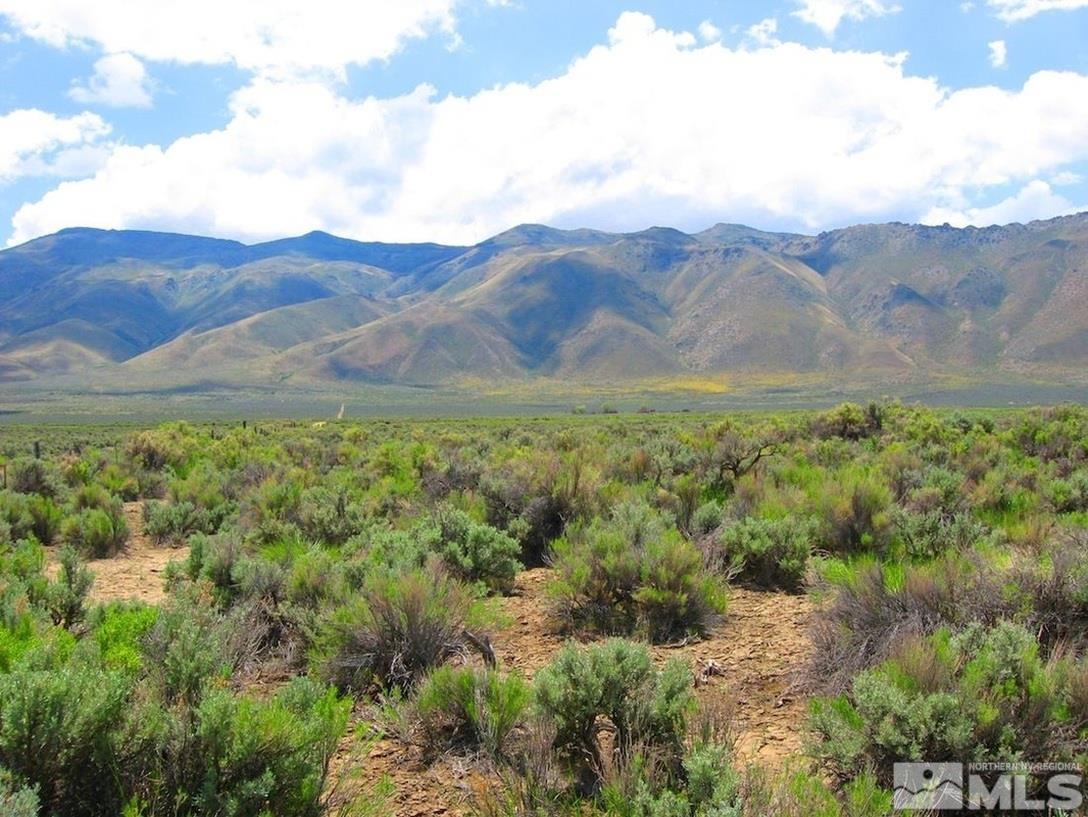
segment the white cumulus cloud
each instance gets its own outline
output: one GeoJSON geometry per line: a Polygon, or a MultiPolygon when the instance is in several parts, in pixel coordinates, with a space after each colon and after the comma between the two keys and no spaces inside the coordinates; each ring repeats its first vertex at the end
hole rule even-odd
{"type": "Polygon", "coordinates": [[[101,104],[113,107],[150,107],[152,103],[151,81],[144,65],[140,60],[128,53],[108,54],[95,62],[93,75],[84,83],[75,82],[69,91],[69,96],[74,100],[83,104],[101,104]]]}
{"type": "Polygon", "coordinates": [[[319,70],[342,75],[345,67],[387,58],[399,51],[406,41],[439,30],[454,32],[454,10],[459,0],[211,0],[94,0],[0,0],[0,12],[18,32],[60,48],[79,43],[95,44],[108,53],[128,53],[150,61],[171,61],[186,64],[214,64],[233,63],[243,69],[280,75],[319,70]]]}
{"type": "Polygon", "coordinates": [[[832,36],[844,19],[862,20],[871,17],[876,17],[898,12],[899,6],[886,0],[795,0],[799,7],[794,16],[821,29],[828,37],[832,36]]]}
{"type": "Polygon", "coordinates": [[[706,43],[710,43],[715,42],[721,39],[722,33],[721,29],[709,20],[703,20],[698,27],[698,33],[701,40],[706,43]]]}
{"type": "Polygon", "coordinates": [[[767,18],[749,27],[746,32],[747,36],[753,41],[761,46],[765,46],[778,44],[777,36],[778,22],[776,18],[767,18]]]}
{"type": "MultiPolygon", "coordinates": [[[[700,43],[693,34],[664,30],[645,14],[625,13],[601,43],[553,78],[533,84],[511,83],[466,96],[439,96],[427,85],[399,98],[348,98],[338,87],[312,80],[258,78],[232,96],[228,125],[162,145],[118,145],[94,177],[64,183],[14,215],[14,242],[75,225],[157,228],[256,239],[320,229],[362,239],[474,242],[523,221],[629,230],[657,223],[695,229],[723,220],[799,229],[821,229],[850,223],[952,212],[969,219],[993,217],[977,207],[995,191],[1055,177],[1088,160],[1088,77],[1070,72],[1038,71],[1016,90],[980,86],[950,92],[934,78],[909,75],[904,57],[775,43],[757,49],[700,43]]],[[[1041,198],[1033,186],[1034,201],[1064,210],[1066,202],[1041,198]]]]}
{"type": "Polygon", "coordinates": [[[1006,66],[1007,62],[1007,44],[1002,39],[988,43],[989,55],[989,60],[991,65],[996,68],[1001,68],[1006,66]]]}
{"type": "Polygon", "coordinates": [[[1043,12],[1061,10],[1073,10],[1088,7],[1088,0],[987,0],[989,6],[995,10],[1000,18],[1008,22],[1014,22],[1024,20],[1043,12]]]}
{"type": "Polygon", "coordinates": [[[1075,212],[1077,208],[1069,200],[1053,191],[1051,185],[1042,180],[1033,180],[1013,195],[989,207],[968,208],[962,211],[948,208],[935,208],[921,219],[924,224],[948,224],[960,227],[969,225],[982,226],[999,225],[1050,218],[1075,212]]]}
{"type": "Polygon", "coordinates": [[[19,109],[0,116],[0,183],[24,176],[37,175],[77,175],[92,169],[87,162],[96,155],[95,143],[111,129],[99,116],[87,112],[69,117],[61,117],[36,109],[19,109]]]}

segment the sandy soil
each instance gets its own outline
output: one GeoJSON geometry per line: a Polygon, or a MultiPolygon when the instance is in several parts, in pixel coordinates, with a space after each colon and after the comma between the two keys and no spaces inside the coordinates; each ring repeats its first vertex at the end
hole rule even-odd
{"type": "MultiPolygon", "coordinates": [[[[130,502],[124,504],[124,511],[130,534],[127,544],[119,554],[111,558],[88,560],[87,565],[96,577],[90,593],[91,600],[98,602],[106,602],[116,600],[137,600],[153,604],[162,601],[165,597],[163,574],[168,563],[173,560],[184,560],[188,555],[188,547],[173,548],[155,545],[145,533],[142,515],[143,502],[130,502]]],[[[58,568],[55,550],[49,549],[47,571],[52,576],[58,568]]]]}

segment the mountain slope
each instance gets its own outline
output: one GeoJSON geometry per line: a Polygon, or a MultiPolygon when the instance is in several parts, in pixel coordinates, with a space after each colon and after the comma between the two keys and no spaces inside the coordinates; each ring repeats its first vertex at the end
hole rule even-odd
{"type": "Polygon", "coordinates": [[[833,381],[968,374],[998,383],[1011,370],[1058,382],[1088,365],[1088,213],[1024,225],[960,229],[899,224],[863,225],[807,237],[723,223],[692,236],[666,227],[625,234],[522,225],[472,247],[358,242],[320,233],[248,246],[232,241],[136,231],[69,230],[0,252],[0,380],[47,379],[55,375],[122,383],[130,376],[154,385],[158,380],[233,383],[346,381],[422,385],[546,378],[588,383],[749,373],[762,376],[819,375],[833,381]]]}

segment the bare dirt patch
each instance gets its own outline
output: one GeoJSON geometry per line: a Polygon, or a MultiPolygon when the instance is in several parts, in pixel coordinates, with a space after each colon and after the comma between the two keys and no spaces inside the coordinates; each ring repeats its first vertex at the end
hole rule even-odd
{"type": "MultiPolygon", "coordinates": [[[[91,601],[106,602],[118,600],[136,600],[152,604],[160,603],[165,597],[164,574],[167,564],[174,560],[184,560],[188,555],[188,547],[173,548],[155,545],[145,533],[142,512],[142,502],[125,502],[124,511],[130,534],[128,542],[121,552],[110,558],[88,560],[87,565],[96,577],[90,593],[91,601]]],[[[47,572],[53,576],[58,568],[55,550],[49,550],[47,572]]]]}

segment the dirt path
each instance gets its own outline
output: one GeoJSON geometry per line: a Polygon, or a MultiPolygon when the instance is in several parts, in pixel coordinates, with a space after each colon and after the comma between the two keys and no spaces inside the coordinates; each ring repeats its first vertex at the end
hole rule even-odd
{"type": "MultiPolygon", "coordinates": [[[[792,674],[806,661],[811,649],[806,633],[814,607],[808,597],[733,588],[727,619],[709,639],[679,647],[652,647],[655,660],[663,662],[676,656],[688,660],[696,674],[709,665],[715,668],[696,692],[703,702],[735,703],[738,733],[737,753],[742,763],[752,762],[777,770],[802,753],[805,702],[789,693],[792,674]]],[[[374,744],[366,758],[350,758],[347,743],[337,759],[337,765],[364,763],[364,780],[371,783],[386,775],[395,786],[388,812],[399,817],[460,817],[470,812],[474,792],[482,788],[485,776],[463,761],[447,758],[429,766],[422,763],[416,750],[390,736],[374,744]]],[[[528,678],[549,662],[565,640],[548,619],[546,586],[551,573],[547,568],[524,571],[517,579],[515,594],[502,599],[502,611],[511,620],[508,627],[494,635],[493,642],[501,667],[518,671],[528,678]]]]}
{"type": "MultiPolygon", "coordinates": [[[[113,558],[87,560],[87,565],[96,577],[89,596],[94,602],[105,602],[117,600],[137,600],[152,604],[160,602],[165,598],[164,573],[167,564],[174,560],[184,560],[188,555],[188,547],[173,548],[155,545],[145,533],[142,513],[143,502],[125,502],[124,512],[130,535],[125,548],[113,558]]],[[[58,567],[55,549],[49,549],[47,572],[53,576],[58,567]]]]}

